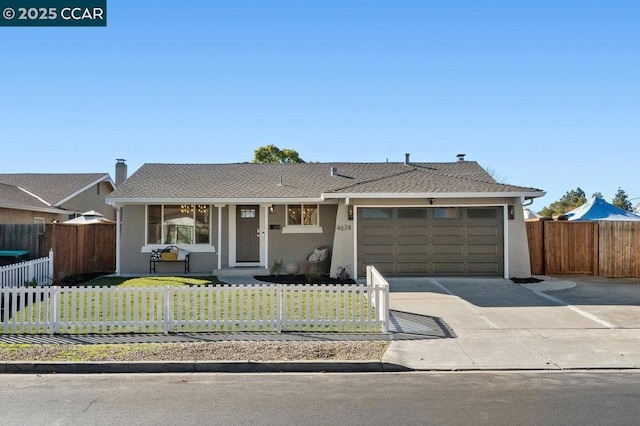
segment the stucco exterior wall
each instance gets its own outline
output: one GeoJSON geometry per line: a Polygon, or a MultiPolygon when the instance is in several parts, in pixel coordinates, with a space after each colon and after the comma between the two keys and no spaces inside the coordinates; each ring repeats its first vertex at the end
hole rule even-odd
{"type": "MultiPolygon", "coordinates": [[[[120,263],[120,274],[138,274],[145,275],[149,274],[150,249],[146,249],[145,232],[146,221],[145,219],[146,209],[144,205],[129,205],[122,208],[120,263]]],[[[190,261],[190,273],[210,274],[217,266],[217,253],[211,252],[200,252],[190,251],[189,257],[190,261]]],[[[156,264],[157,274],[175,273],[180,274],[184,273],[184,265],[180,263],[168,263],[164,264],[156,264]]],[[[212,208],[212,233],[211,240],[216,247],[217,243],[217,208],[212,208]]]]}
{"type": "Polygon", "coordinates": [[[101,182],[96,185],[94,185],[61,205],[61,207],[72,212],[77,212],[82,213],[90,210],[94,210],[104,215],[104,217],[111,220],[115,220],[116,216],[115,208],[105,203],[105,197],[113,191],[110,184],[106,182],[101,182]]]}
{"type": "Polygon", "coordinates": [[[509,278],[515,277],[520,278],[529,278],[531,274],[530,256],[529,251],[526,227],[524,219],[524,210],[520,199],[515,199],[509,204],[513,206],[515,215],[513,220],[507,220],[508,227],[509,261],[509,278]]]}
{"type": "Polygon", "coordinates": [[[302,265],[306,259],[306,256],[312,252],[314,248],[327,245],[332,253],[334,249],[333,246],[334,232],[336,220],[336,213],[338,206],[334,204],[321,204],[319,207],[319,213],[320,225],[323,231],[322,233],[283,233],[286,223],[286,216],[285,205],[275,205],[273,214],[268,214],[268,221],[269,225],[280,225],[280,230],[269,229],[268,241],[269,251],[269,266],[272,266],[274,260],[281,259],[286,266],[287,263],[294,262],[300,264],[302,271],[302,265]]]}
{"type": "Polygon", "coordinates": [[[62,215],[24,210],[0,208],[0,224],[33,224],[35,218],[43,218],[46,223],[51,223],[55,220],[61,222],[66,220],[70,217],[67,215],[62,215]]]}
{"type": "Polygon", "coordinates": [[[127,274],[148,274],[149,270],[149,254],[140,252],[144,246],[145,228],[145,205],[134,205],[122,207],[120,246],[120,272],[127,274]]]}

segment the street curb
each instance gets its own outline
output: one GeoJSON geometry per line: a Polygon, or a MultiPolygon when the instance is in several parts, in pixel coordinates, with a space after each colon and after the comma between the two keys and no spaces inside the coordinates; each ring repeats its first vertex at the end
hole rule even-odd
{"type": "Polygon", "coordinates": [[[125,373],[286,373],[382,373],[415,371],[401,365],[373,360],[371,361],[268,361],[264,362],[252,361],[167,361],[117,362],[81,362],[77,363],[59,362],[7,362],[0,365],[0,374],[92,374],[125,373]]]}

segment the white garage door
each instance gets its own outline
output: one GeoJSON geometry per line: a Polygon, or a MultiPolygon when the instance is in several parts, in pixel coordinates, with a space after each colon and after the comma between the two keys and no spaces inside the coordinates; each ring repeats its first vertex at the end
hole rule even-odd
{"type": "Polygon", "coordinates": [[[434,207],[432,208],[358,208],[357,236],[358,276],[364,276],[366,265],[373,265],[382,273],[387,275],[474,276],[504,276],[503,209],[499,207],[466,207],[446,208],[434,207]]]}

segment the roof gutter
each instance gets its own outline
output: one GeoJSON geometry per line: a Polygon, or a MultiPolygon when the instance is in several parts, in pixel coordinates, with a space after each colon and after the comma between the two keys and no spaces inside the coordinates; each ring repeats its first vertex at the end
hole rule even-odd
{"type": "Polygon", "coordinates": [[[293,198],[114,198],[106,197],[106,204],[116,207],[128,204],[256,204],[279,203],[319,203],[324,201],[323,197],[303,198],[299,197],[293,198]]]}
{"type": "Polygon", "coordinates": [[[70,214],[75,213],[72,211],[59,209],[52,207],[42,207],[23,205],[18,205],[6,203],[0,203],[0,208],[3,208],[17,210],[29,211],[45,213],[62,214],[70,214]]]}
{"type": "Polygon", "coordinates": [[[444,193],[438,193],[434,192],[428,193],[344,193],[322,193],[322,199],[341,199],[345,198],[362,199],[371,199],[380,198],[393,199],[416,198],[444,198],[448,199],[459,198],[502,198],[507,197],[512,198],[516,197],[533,198],[543,197],[546,193],[545,191],[538,191],[536,192],[496,192],[444,193]]]}

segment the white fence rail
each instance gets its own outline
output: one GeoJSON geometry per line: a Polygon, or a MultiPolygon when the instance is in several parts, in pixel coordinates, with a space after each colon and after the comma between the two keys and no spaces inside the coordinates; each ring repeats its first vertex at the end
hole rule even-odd
{"type": "Polygon", "coordinates": [[[344,332],[388,332],[388,284],[383,280],[365,285],[229,285],[182,287],[76,287],[8,288],[0,289],[0,333],[29,334],[123,333],[271,331],[344,332]]]}
{"type": "Polygon", "coordinates": [[[0,267],[0,288],[5,288],[7,287],[16,288],[35,285],[40,286],[47,286],[51,284],[54,273],[53,270],[53,251],[51,250],[48,257],[41,258],[4,266],[0,267]]]}

